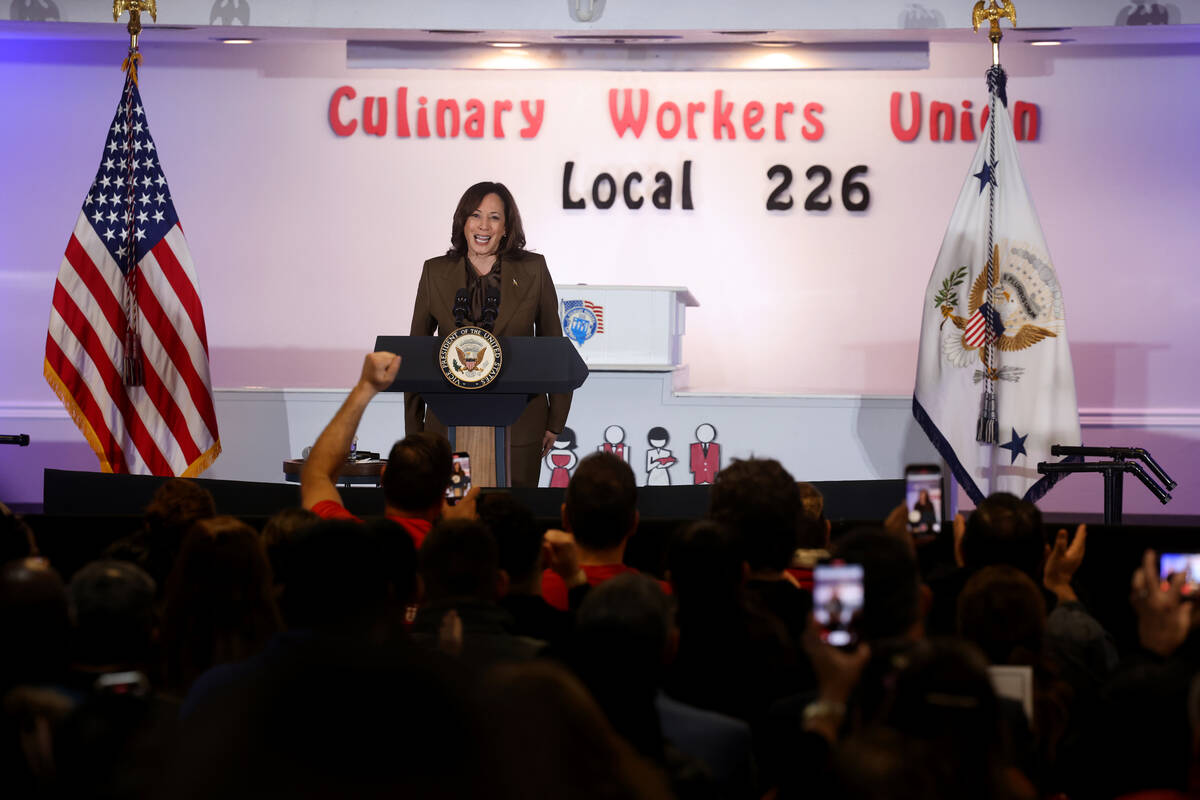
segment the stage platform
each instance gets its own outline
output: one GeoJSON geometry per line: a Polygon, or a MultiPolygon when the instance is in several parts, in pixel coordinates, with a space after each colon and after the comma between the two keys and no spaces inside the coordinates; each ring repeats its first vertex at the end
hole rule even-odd
{"type": "MultiPolygon", "coordinates": [[[[47,469],[44,474],[43,505],[39,512],[49,515],[87,514],[89,515],[139,515],[157,488],[167,478],[47,469]]],[[[831,519],[883,519],[903,498],[904,480],[817,481],[814,485],[825,495],[827,516],[831,519]]],[[[195,482],[212,492],[221,513],[243,516],[269,516],[282,509],[299,506],[300,500],[299,485],[292,483],[267,483],[197,478],[195,482]]],[[[708,486],[683,485],[664,487],[638,487],[639,511],[643,518],[663,518],[686,519],[701,516],[708,507],[708,486]]],[[[508,489],[540,518],[558,518],[564,490],[551,488],[508,489]]],[[[378,515],[383,513],[382,492],[376,487],[341,487],[340,491],[347,508],[359,515],[378,515]]]]}

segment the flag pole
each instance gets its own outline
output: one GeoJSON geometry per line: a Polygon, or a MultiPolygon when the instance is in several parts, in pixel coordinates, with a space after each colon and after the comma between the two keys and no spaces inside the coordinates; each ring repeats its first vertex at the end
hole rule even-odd
{"type": "Polygon", "coordinates": [[[141,61],[138,43],[138,39],[142,29],[140,15],[143,11],[149,13],[156,23],[157,17],[156,0],[113,0],[113,18],[115,23],[123,13],[128,12],[130,16],[127,26],[127,30],[130,36],[130,46],[129,53],[121,67],[136,85],[138,78],[138,67],[141,61]]]}
{"type": "Polygon", "coordinates": [[[988,176],[988,223],[986,253],[987,310],[984,316],[986,332],[983,348],[984,376],[975,440],[981,443],[994,445],[999,441],[995,382],[998,370],[995,342],[994,315],[995,272],[996,268],[993,236],[995,212],[996,178],[994,172],[996,166],[995,149],[996,99],[1005,95],[1004,76],[999,59],[999,44],[1003,36],[999,21],[1006,18],[1016,25],[1016,12],[1011,0],[992,1],[990,6],[980,0],[974,6],[972,14],[973,31],[978,32],[980,24],[986,20],[990,23],[989,36],[992,45],[993,65],[988,73],[989,101],[988,133],[989,151],[984,174],[988,176]]]}
{"type": "Polygon", "coordinates": [[[122,370],[123,383],[128,387],[143,386],[144,376],[138,330],[137,275],[138,269],[136,222],[133,213],[136,185],[134,177],[137,166],[137,157],[134,146],[135,126],[132,88],[138,84],[138,68],[142,60],[138,42],[142,28],[140,14],[147,11],[153,20],[157,20],[156,0],[113,0],[113,16],[115,23],[124,12],[130,13],[127,28],[130,38],[130,49],[121,66],[127,77],[123,103],[125,113],[124,132],[126,139],[124,150],[124,170],[126,174],[126,227],[123,253],[125,262],[121,266],[125,279],[124,305],[126,316],[122,370]]]}
{"type": "Polygon", "coordinates": [[[1017,24],[1015,8],[1011,0],[1002,0],[999,4],[995,0],[991,0],[991,6],[987,5],[986,0],[980,0],[973,6],[972,23],[974,32],[978,33],[980,24],[984,21],[989,21],[989,39],[992,44],[993,66],[999,66],[999,45],[1003,35],[999,24],[1001,19],[1008,19],[1015,28],[1017,24]]]}

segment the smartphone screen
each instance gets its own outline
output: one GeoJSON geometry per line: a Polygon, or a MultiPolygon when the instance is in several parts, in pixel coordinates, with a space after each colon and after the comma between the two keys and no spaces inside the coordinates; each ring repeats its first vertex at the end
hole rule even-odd
{"type": "Polygon", "coordinates": [[[470,488],[471,479],[470,474],[470,462],[469,455],[465,452],[457,452],[452,454],[452,470],[450,480],[446,490],[446,497],[452,504],[466,495],[470,488]]]}
{"type": "Polygon", "coordinates": [[[905,501],[908,512],[908,528],[911,534],[931,536],[940,532],[942,525],[942,477],[941,468],[934,464],[914,464],[906,467],[905,472],[906,487],[905,492],[905,501]]]}
{"type": "Polygon", "coordinates": [[[1160,577],[1165,585],[1176,574],[1183,573],[1187,575],[1182,590],[1182,596],[1190,598],[1195,598],[1200,587],[1200,553],[1161,553],[1160,558],[1160,577]]]}
{"type": "Polygon", "coordinates": [[[816,565],[814,569],[813,612],[815,620],[820,627],[823,640],[836,647],[851,647],[857,644],[858,638],[856,628],[857,619],[863,608],[863,569],[860,564],[828,563],[816,565]]]}

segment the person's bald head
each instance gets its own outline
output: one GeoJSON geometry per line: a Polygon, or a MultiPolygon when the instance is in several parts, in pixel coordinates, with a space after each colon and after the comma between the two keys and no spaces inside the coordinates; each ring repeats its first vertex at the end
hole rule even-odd
{"type": "Polygon", "coordinates": [[[18,681],[52,679],[54,671],[65,665],[65,645],[70,627],[66,593],[62,579],[46,559],[32,557],[10,561],[0,569],[0,648],[7,654],[0,662],[0,685],[9,686],[18,681]]]}

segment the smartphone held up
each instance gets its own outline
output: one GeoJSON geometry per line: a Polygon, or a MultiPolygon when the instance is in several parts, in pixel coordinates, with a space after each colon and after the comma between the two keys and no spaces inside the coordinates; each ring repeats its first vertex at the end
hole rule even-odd
{"type": "Polygon", "coordinates": [[[822,640],[835,647],[852,648],[858,644],[857,622],[863,607],[864,594],[862,565],[832,561],[815,565],[813,576],[813,617],[820,628],[822,640]]]}
{"type": "Polygon", "coordinates": [[[1200,553],[1161,553],[1160,558],[1160,577],[1165,591],[1175,574],[1184,574],[1185,576],[1181,592],[1183,599],[1197,599],[1197,593],[1200,588],[1200,553]]]}
{"type": "Polygon", "coordinates": [[[908,511],[908,531],[916,537],[933,537],[940,533],[942,526],[942,510],[943,486],[941,467],[935,464],[911,464],[905,468],[905,504],[908,511]]]}
{"type": "Polygon", "coordinates": [[[447,502],[453,505],[468,494],[471,484],[469,455],[465,452],[454,452],[452,456],[452,470],[449,482],[445,491],[447,502]]]}

